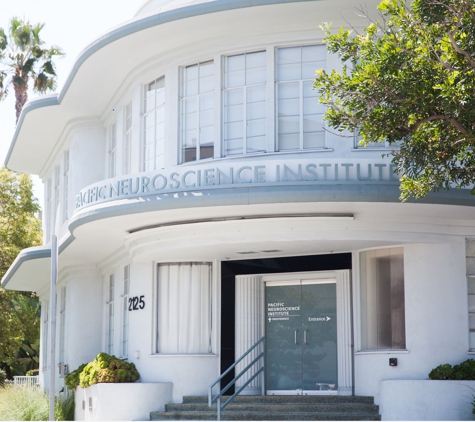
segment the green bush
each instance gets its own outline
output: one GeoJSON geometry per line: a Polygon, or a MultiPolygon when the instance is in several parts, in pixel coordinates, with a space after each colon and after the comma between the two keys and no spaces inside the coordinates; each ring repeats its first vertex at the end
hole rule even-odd
{"type": "MultiPolygon", "coordinates": [[[[33,387],[8,386],[0,391],[0,421],[42,421],[49,420],[49,396],[39,388],[33,387]]],[[[59,421],[68,420],[74,420],[74,394],[68,394],[60,398],[57,397],[55,401],[55,420],[59,421]]]]}
{"type": "Polygon", "coordinates": [[[0,388],[4,388],[5,387],[6,375],[5,371],[1,370],[0,371],[0,388]]]}
{"type": "Polygon", "coordinates": [[[72,390],[78,386],[80,382],[79,378],[80,374],[86,366],[88,364],[82,364],[75,370],[69,373],[65,378],[65,384],[68,388],[72,390]]]}
{"type": "Polygon", "coordinates": [[[440,365],[434,369],[429,373],[429,378],[436,380],[475,380],[475,360],[469,359],[459,364],[454,366],[447,364],[440,365]]]}
{"type": "Polygon", "coordinates": [[[38,376],[39,374],[39,369],[33,369],[31,370],[30,370],[26,372],[26,376],[38,376]]]}
{"type": "Polygon", "coordinates": [[[87,364],[79,375],[79,383],[81,387],[85,388],[98,383],[114,383],[135,382],[140,376],[134,364],[123,361],[112,355],[112,356],[105,353],[99,353],[97,357],[91,362],[87,364]]]}

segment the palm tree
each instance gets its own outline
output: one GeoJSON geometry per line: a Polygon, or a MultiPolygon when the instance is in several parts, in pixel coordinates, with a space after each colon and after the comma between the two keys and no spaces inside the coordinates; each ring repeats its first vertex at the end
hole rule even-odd
{"type": "Polygon", "coordinates": [[[40,37],[40,33],[45,24],[33,24],[15,17],[11,19],[9,35],[0,27],[0,101],[7,95],[9,86],[12,85],[15,93],[15,106],[17,123],[22,109],[28,98],[29,80],[33,81],[33,92],[44,93],[48,90],[54,90],[56,86],[56,79],[55,66],[53,60],[56,56],[63,56],[64,54],[60,48],[55,46],[46,48],[40,37]]]}

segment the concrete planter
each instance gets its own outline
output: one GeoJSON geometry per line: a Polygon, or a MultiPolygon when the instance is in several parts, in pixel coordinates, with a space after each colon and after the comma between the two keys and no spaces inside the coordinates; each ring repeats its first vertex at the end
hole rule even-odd
{"type": "Polygon", "coordinates": [[[441,420],[473,420],[472,407],[472,402],[475,392],[475,381],[404,380],[383,380],[380,384],[380,411],[382,420],[430,420],[434,421],[441,420]]]}
{"type": "Polygon", "coordinates": [[[172,383],[142,383],[113,383],[97,384],[85,389],[78,387],[75,392],[75,420],[94,421],[100,421],[115,420],[119,421],[128,420],[150,420],[150,411],[164,410],[164,405],[172,401],[172,383]]]}

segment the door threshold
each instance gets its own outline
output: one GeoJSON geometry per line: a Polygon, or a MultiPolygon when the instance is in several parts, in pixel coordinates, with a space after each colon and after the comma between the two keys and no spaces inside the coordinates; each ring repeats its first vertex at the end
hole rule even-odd
{"type": "Polygon", "coordinates": [[[265,395],[273,396],[271,395],[279,396],[277,395],[284,396],[282,395],[295,396],[319,395],[338,395],[338,391],[336,390],[267,390],[265,395]]]}

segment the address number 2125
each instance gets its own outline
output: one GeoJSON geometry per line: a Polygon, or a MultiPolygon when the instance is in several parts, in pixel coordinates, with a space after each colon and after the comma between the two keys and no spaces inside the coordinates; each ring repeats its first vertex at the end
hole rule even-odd
{"type": "Polygon", "coordinates": [[[145,306],[144,295],[143,295],[139,297],[138,296],[132,297],[128,299],[129,303],[129,307],[128,309],[129,311],[138,310],[144,309],[145,306]]]}

